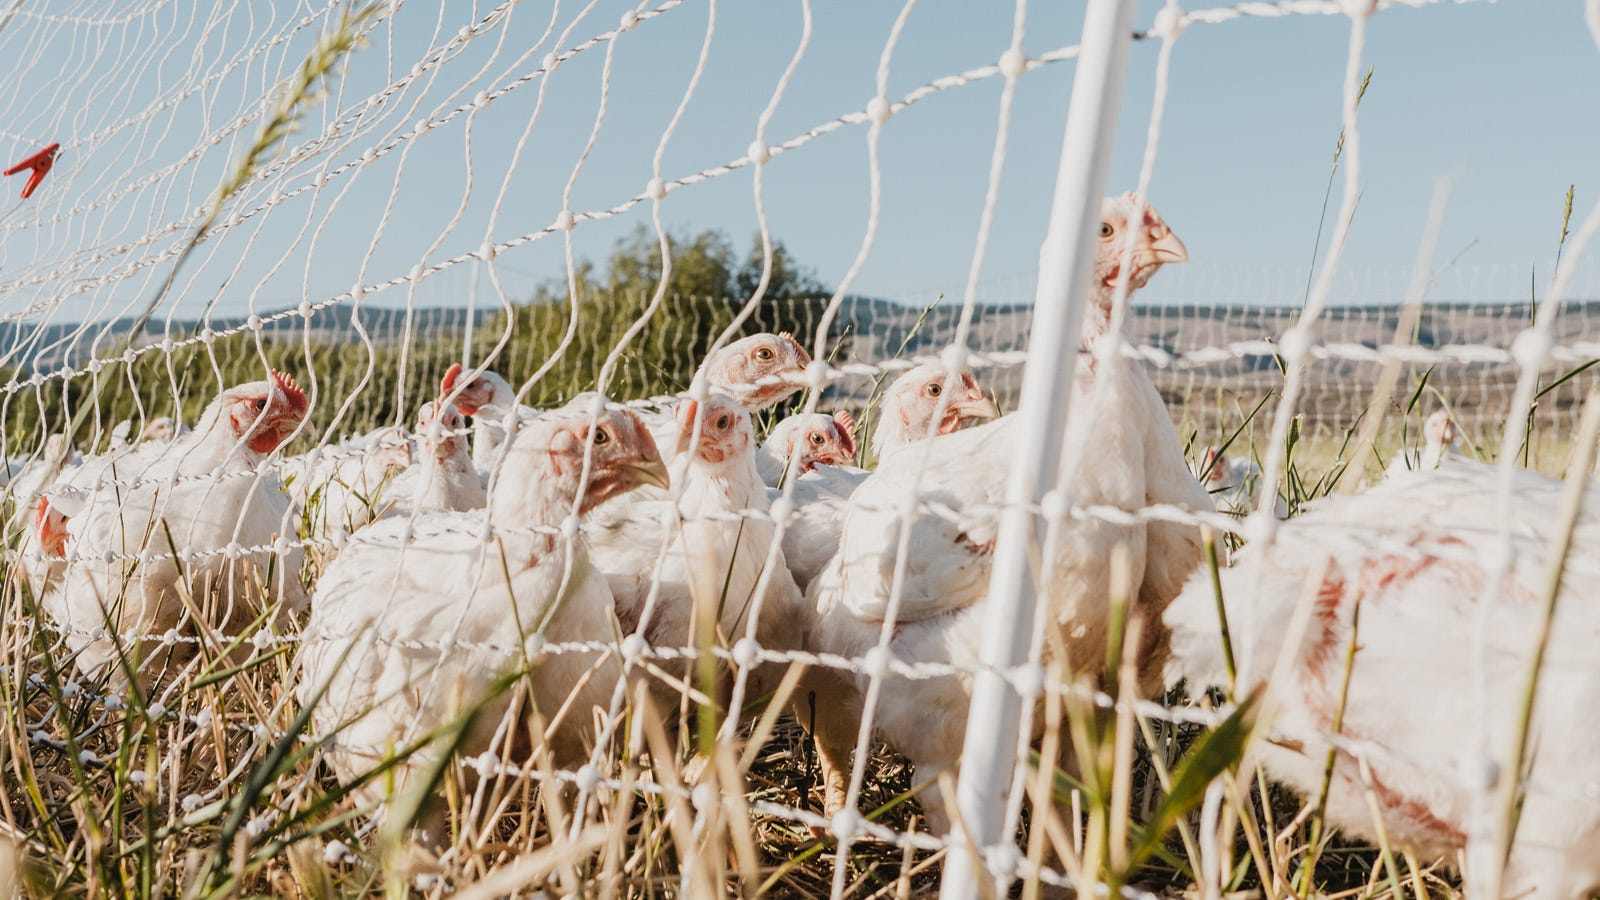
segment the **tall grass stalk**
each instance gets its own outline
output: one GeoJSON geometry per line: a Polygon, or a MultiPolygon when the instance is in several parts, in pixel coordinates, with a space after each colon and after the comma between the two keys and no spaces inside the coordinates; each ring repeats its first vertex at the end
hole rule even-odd
{"type": "MultiPolygon", "coordinates": [[[[1590,474],[1593,470],[1597,443],[1600,438],[1600,389],[1590,393],[1586,401],[1557,517],[1557,533],[1546,568],[1541,609],[1532,656],[1529,662],[1516,720],[1502,787],[1502,863],[1509,856],[1520,820],[1523,800],[1523,782],[1527,775],[1528,740],[1533,721],[1545,654],[1557,610],[1567,559],[1572,550],[1572,541],[1588,492],[1590,474]]],[[[1501,886],[1492,883],[1492,888],[1497,894],[1501,886]]]]}
{"type": "MultiPolygon", "coordinates": [[[[1330,170],[1316,230],[1306,286],[1304,301],[1309,302],[1313,286],[1317,262],[1320,252],[1328,205],[1331,199],[1331,190],[1338,171],[1346,136],[1345,130],[1341,128],[1333,154],[1330,170]]],[[[1358,107],[1373,77],[1374,68],[1370,66],[1360,85],[1356,100],[1358,107]]]]}

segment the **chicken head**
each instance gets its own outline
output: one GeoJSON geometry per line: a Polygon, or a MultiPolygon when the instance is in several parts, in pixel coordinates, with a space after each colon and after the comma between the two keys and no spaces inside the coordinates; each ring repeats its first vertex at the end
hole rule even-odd
{"type": "Polygon", "coordinates": [[[791,334],[760,333],[732,342],[710,356],[704,366],[705,377],[712,388],[725,392],[748,410],[766,409],[798,391],[802,385],[784,379],[802,374],[812,361],[809,355],[791,334]]]}
{"type": "Polygon", "coordinates": [[[243,442],[253,451],[264,454],[273,452],[299,430],[309,410],[309,402],[304,392],[290,375],[273,369],[266,381],[254,382],[225,390],[218,401],[234,438],[243,442]]]}

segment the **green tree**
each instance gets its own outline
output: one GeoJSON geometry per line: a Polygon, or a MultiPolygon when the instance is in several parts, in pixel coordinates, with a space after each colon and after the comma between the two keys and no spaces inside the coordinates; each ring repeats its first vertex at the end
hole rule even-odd
{"type": "MultiPolygon", "coordinates": [[[[660,244],[653,233],[641,227],[620,241],[601,267],[585,261],[575,266],[571,284],[564,277],[541,284],[529,303],[497,316],[481,332],[474,358],[486,358],[497,344],[505,343],[497,361],[488,363],[518,379],[530,377],[559,348],[576,308],[577,325],[562,357],[530,391],[530,402],[543,406],[595,387],[608,355],[618,348],[630,327],[644,316],[660,283],[663,269],[660,244]]],[[[668,234],[672,264],[662,300],[637,336],[623,346],[606,391],[612,396],[630,398],[674,392],[686,388],[701,360],[750,298],[759,284],[763,256],[758,238],[742,259],[722,233],[710,229],[692,235],[668,234]]],[[[781,244],[775,244],[769,288],[735,337],[765,331],[790,331],[809,345],[831,292],[793,259],[781,244]]]]}

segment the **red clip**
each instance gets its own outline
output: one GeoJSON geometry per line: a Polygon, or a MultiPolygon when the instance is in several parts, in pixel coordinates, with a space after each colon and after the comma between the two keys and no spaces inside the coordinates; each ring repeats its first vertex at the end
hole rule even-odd
{"type": "Polygon", "coordinates": [[[53,143],[44,149],[6,170],[3,174],[8,177],[28,169],[33,170],[21,193],[21,198],[28,199],[51,168],[60,147],[59,143],[53,143]]]}

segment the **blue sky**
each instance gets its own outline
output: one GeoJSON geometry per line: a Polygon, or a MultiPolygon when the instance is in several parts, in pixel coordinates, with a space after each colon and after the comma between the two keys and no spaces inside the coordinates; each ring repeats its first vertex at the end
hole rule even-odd
{"type": "MultiPolygon", "coordinates": [[[[123,24],[81,25],[18,17],[0,35],[8,79],[51,87],[13,97],[0,142],[15,159],[54,139],[70,148],[37,197],[7,212],[0,264],[0,313],[66,296],[57,320],[114,316],[150,298],[166,264],[117,267],[178,243],[177,231],[128,253],[108,253],[201,205],[259,123],[228,133],[304,55],[322,20],[273,42],[324,4],[217,7],[174,0],[123,24]],[[88,259],[82,272],[58,277],[71,261],[88,259]]],[[[1403,293],[1437,180],[1455,181],[1439,249],[1435,299],[1515,300],[1549,278],[1566,186],[1576,184],[1579,217],[1600,195],[1600,59],[1575,0],[1520,0],[1385,11],[1374,18],[1365,59],[1376,71],[1362,110],[1363,196],[1335,302],[1393,301],[1403,293]]],[[[605,44],[463,116],[229,229],[192,258],[163,312],[270,310],[335,296],[357,281],[376,284],[496,240],[537,233],[557,218],[563,189],[595,121],[605,44]]],[[[1339,94],[1350,23],[1336,14],[1193,26],[1177,43],[1152,198],[1189,247],[1192,262],[1164,273],[1150,286],[1150,302],[1280,303],[1300,300],[1339,123],[1339,94]]],[[[1001,78],[941,91],[892,119],[882,136],[883,214],[873,251],[853,291],[914,301],[959,294],[969,269],[995,132],[1001,78]]],[[[687,83],[708,24],[708,4],[688,0],[616,40],[607,111],[596,143],[573,188],[573,210],[608,209],[643,191],[657,142],[687,83]]],[[[801,32],[798,2],[721,2],[705,76],[663,158],[663,176],[677,178],[742,157],[801,32]]],[[[233,206],[247,210],[391,143],[395,133],[536,71],[546,46],[521,59],[553,18],[550,3],[523,0],[509,18],[454,50],[450,59],[364,114],[360,127],[246,189],[233,206]]],[[[866,127],[856,125],[820,137],[768,166],[766,206],[775,235],[828,284],[841,278],[864,238],[867,208],[866,127]]],[[[1063,61],[1022,79],[980,299],[1029,300],[1074,69],[1063,61]]],[[[773,144],[866,105],[897,4],[817,0],[812,43],[768,129],[773,144]]],[[[921,0],[892,59],[887,93],[894,99],[936,78],[994,62],[1009,43],[1014,9],[1006,3],[921,0]]],[[[290,145],[299,146],[385,88],[493,5],[411,3],[377,30],[290,145]]],[[[661,210],[671,228],[725,230],[742,249],[757,230],[750,168],[671,192],[661,210]]],[[[1147,129],[1157,45],[1134,46],[1111,181],[1114,191],[1133,187],[1147,129]]],[[[368,300],[391,305],[490,301],[482,265],[474,262],[368,300]]],[[[560,234],[502,253],[495,265],[512,300],[563,269],[560,234]]],[[[1031,3],[1025,45],[1031,56],[1077,42],[1082,5],[1031,3]]],[[[645,204],[609,221],[583,223],[571,234],[577,255],[602,258],[617,238],[650,218],[645,204]]],[[[573,28],[565,48],[611,29],[630,5],[602,0],[573,28]]],[[[1588,253],[1576,289],[1600,297],[1600,266],[1588,253]]],[[[558,32],[583,8],[567,2],[555,14],[558,32]]],[[[1161,4],[1143,1],[1138,20],[1146,26],[1161,4]]]]}

